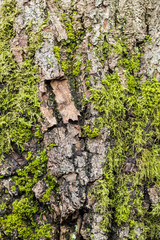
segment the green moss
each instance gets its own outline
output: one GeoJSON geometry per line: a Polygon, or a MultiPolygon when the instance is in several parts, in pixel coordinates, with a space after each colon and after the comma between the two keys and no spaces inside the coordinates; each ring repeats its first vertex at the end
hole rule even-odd
{"type": "MultiPolygon", "coordinates": [[[[37,92],[37,88],[40,78],[38,74],[38,68],[34,63],[34,59],[35,51],[43,45],[43,36],[42,31],[44,27],[48,25],[48,15],[43,24],[38,24],[36,33],[32,31],[32,21],[29,22],[26,28],[26,33],[28,36],[28,45],[25,49],[25,54],[23,57],[23,62],[21,66],[18,66],[10,49],[10,40],[15,37],[15,33],[13,31],[13,21],[20,11],[16,7],[16,1],[4,0],[0,12],[0,61],[0,107],[1,111],[0,124],[0,155],[1,161],[4,157],[4,154],[9,153],[12,149],[13,143],[21,151],[25,150],[24,146],[30,139],[33,135],[41,140],[42,136],[39,125],[37,123],[41,117],[40,112],[40,104],[37,92]]],[[[45,175],[47,179],[51,179],[47,172],[47,164],[48,158],[45,151],[38,151],[35,157],[32,156],[31,152],[28,152],[28,164],[21,169],[17,170],[16,176],[12,177],[16,185],[11,187],[11,191],[14,191],[19,188],[20,194],[20,198],[12,202],[12,208],[6,211],[6,215],[0,218],[0,223],[1,237],[7,237],[10,239],[17,239],[15,232],[18,234],[18,239],[25,239],[23,240],[45,238],[50,239],[51,225],[43,222],[42,220],[40,224],[38,220],[41,214],[41,206],[37,200],[35,200],[32,190],[33,186],[45,175]]],[[[0,205],[4,210],[5,208],[4,202],[0,205]]],[[[51,189],[54,189],[53,179],[51,180],[52,184],[51,189]]]]}
{"type": "Polygon", "coordinates": [[[152,42],[152,38],[148,35],[146,35],[144,41],[147,42],[151,43],[152,42]]]}
{"type": "Polygon", "coordinates": [[[53,143],[52,143],[48,146],[51,147],[56,147],[57,145],[53,143]]]}
{"type": "Polygon", "coordinates": [[[45,203],[49,201],[50,200],[51,192],[52,188],[50,186],[46,191],[46,192],[43,196],[41,200],[44,204],[45,203]]]}
{"type": "Polygon", "coordinates": [[[7,208],[7,206],[5,202],[1,202],[0,205],[0,210],[6,210],[7,208]]]}
{"type": "MultiPolygon", "coordinates": [[[[0,125],[0,159],[2,160],[5,153],[9,153],[9,151],[12,151],[12,144],[15,144],[19,150],[24,151],[24,144],[28,142],[32,135],[32,128],[40,117],[40,110],[39,112],[40,104],[37,92],[37,85],[40,79],[38,73],[38,68],[34,64],[33,59],[36,49],[40,48],[43,42],[43,37],[41,31],[39,30],[36,32],[32,32],[29,24],[26,30],[26,34],[28,35],[28,40],[29,44],[26,50],[27,52],[21,67],[18,66],[11,51],[9,41],[16,35],[13,31],[13,23],[16,16],[18,15],[19,11],[16,7],[16,1],[5,0],[3,4],[1,9],[0,28],[0,73],[1,71],[0,80],[0,106],[1,110],[0,125]]],[[[41,24],[40,29],[43,29],[41,24]]],[[[46,23],[44,23],[43,27],[44,27],[46,23]]]]}
{"type": "Polygon", "coordinates": [[[18,187],[19,187],[20,191],[25,192],[27,196],[28,196],[32,197],[33,195],[32,189],[34,185],[38,182],[43,175],[47,173],[47,164],[48,158],[46,154],[46,150],[39,152],[37,157],[35,158],[29,153],[28,159],[29,163],[29,164],[22,169],[17,170],[17,176],[14,176],[13,179],[18,187]]]}
{"type": "Polygon", "coordinates": [[[73,65],[73,73],[72,71],[73,76],[75,76],[76,77],[80,75],[81,70],[80,70],[82,63],[80,59],[76,59],[75,63],[73,65]]]}
{"type": "Polygon", "coordinates": [[[16,189],[15,185],[14,187],[13,185],[11,188],[11,191],[15,191],[16,189]]]}
{"type": "Polygon", "coordinates": [[[15,200],[13,203],[13,210],[12,214],[8,215],[5,219],[1,219],[1,222],[2,230],[6,232],[4,233],[8,236],[13,237],[12,233],[16,228],[18,231],[18,237],[21,239],[26,240],[31,239],[38,240],[42,237],[47,237],[45,238],[50,239],[51,225],[49,224],[41,225],[40,228],[34,220],[35,213],[36,214],[38,214],[39,210],[38,204],[32,201],[27,198],[22,198],[19,200],[15,200]],[[36,230],[34,232],[33,228],[34,229],[36,230]]]}
{"type": "Polygon", "coordinates": [[[32,206],[34,203],[27,198],[21,198],[19,201],[17,200],[16,199],[13,203],[13,212],[19,217],[23,219],[27,219],[29,218],[33,220],[33,216],[38,210],[38,206],[36,205],[35,204],[33,208],[32,206]]]}
{"type": "Polygon", "coordinates": [[[94,127],[92,131],[88,125],[84,125],[83,129],[84,129],[86,135],[90,138],[94,138],[98,136],[99,136],[100,132],[100,130],[99,129],[95,127],[95,129],[94,127]]]}
{"type": "Polygon", "coordinates": [[[67,61],[62,61],[61,64],[62,71],[65,73],[67,73],[67,71],[69,67],[67,63],[65,62],[67,61]]]}
{"type": "Polygon", "coordinates": [[[58,185],[56,180],[55,177],[47,175],[48,176],[44,179],[46,184],[48,185],[48,189],[47,189],[45,194],[43,196],[41,200],[44,204],[45,203],[49,201],[50,199],[51,193],[53,189],[54,191],[58,192],[58,185]]]}
{"type": "Polygon", "coordinates": [[[88,60],[88,62],[86,70],[87,75],[89,75],[89,72],[91,68],[91,60],[88,60]]]}
{"type": "Polygon", "coordinates": [[[54,46],[53,49],[53,53],[54,51],[55,56],[58,60],[59,64],[60,62],[60,48],[58,46],[54,46]]]}
{"type": "MultiPolygon", "coordinates": [[[[92,87],[91,86],[91,79],[92,79],[90,74],[91,64],[91,60],[88,60],[86,66],[85,70],[86,74],[86,79],[85,83],[88,88],[92,87]]],[[[98,79],[94,79],[94,82],[97,83],[98,79]]],[[[83,103],[83,98],[82,101],[83,103]]]]}
{"type": "MultiPolygon", "coordinates": [[[[95,137],[100,134],[103,128],[107,128],[110,135],[110,143],[108,147],[107,161],[104,165],[104,179],[99,181],[99,184],[93,191],[99,203],[98,208],[103,215],[102,227],[104,231],[114,232],[114,227],[115,223],[119,227],[130,226],[130,230],[128,239],[137,239],[136,231],[139,226],[142,230],[142,234],[138,239],[159,239],[160,222],[157,219],[159,215],[158,211],[160,204],[154,205],[150,203],[150,211],[144,204],[145,194],[144,185],[153,186],[160,189],[160,168],[159,159],[160,149],[159,145],[160,137],[160,97],[160,82],[154,77],[149,77],[145,82],[141,83],[141,77],[138,77],[140,62],[141,52],[132,53],[126,43],[118,40],[116,45],[107,46],[110,52],[118,54],[120,58],[117,65],[117,69],[111,74],[107,74],[101,82],[103,86],[97,89],[90,87],[90,97],[88,101],[93,104],[94,108],[97,112],[97,117],[92,126],[85,125],[84,130],[87,136],[91,138],[95,137]],[[117,70],[124,71],[126,85],[124,88],[117,70]],[[131,170],[126,171],[127,163],[131,166],[131,170]]],[[[106,52],[102,59],[106,59],[106,52]]]]}
{"type": "Polygon", "coordinates": [[[65,63],[63,60],[62,65],[62,70],[69,76],[78,76],[80,73],[81,61],[78,60],[80,59],[75,58],[76,50],[81,42],[83,38],[84,34],[84,32],[82,29],[75,31],[74,28],[74,14],[71,14],[69,18],[64,14],[62,14],[62,20],[65,26],[67,33],[67,40],[63,41],[62,46],[64,48],[66,48],[66,59],[65,63]]]}
{"type": "Polygon", "coordinates": [[[34,134],[34,136],[38,138],[39,139],[43,138],[42,137],[42,134],[39,128],[34,134]]]}
{"type": "Polygon", "coordinates": [[[65,27],[67,34],[67,39],[63,40],[58,43],[58,46],[54,46],[53,50],[56,57],[61,65],[62,70],[65,74],[69,81],[71,88],[71,92],[77,106],[80,104],[80,98],[76,96],[79,90],[80,81],[79,81],[78,77],[81,73],[81,67],[83,63],[81,58],[81,54],[77,54],[77,50],[82,41],[85,34],[82,25],[82,28],[77,30],[74,29],[75,21],[74,17],[76,13],[75,13],[74,9],[72,9],[72,13],[68,16],[67,15],[63,13],[62,15],[62,19],[61,20],[65,26],[65,27]]]}
{"type": "MultiPolygon", "coordinates": [[[[32,240],[36,239],[38,240],[42,237],[47,237],[45,238],[50,239],[51,225],[49,224],[38,225],[37,220],[35,223],[35,215],[38,219],[41,214],[40,206],[39,202],[35,200],[34,195],[32,191],[33,186],[45,175],[45,181],[48,186],[48,188],[40,201],[44,204],[50,200],[51,191],[58,192],[58,185],[54,177],[48,175],[47,168],[47,162],[48,158],[45,150],[40,152],[36,158],[34,158],[29,151],[28,160],[29,164],[22,169],[17,170],[17,176],[13,177],[13,181],[14,180],[22,195],[20,199],[13,202],[12,212],[2,218],[1,217],[1,222],[0,226],[2,231],[9,237],[13,236],[13,233],[16,229],[18,232],[18,238],[25,240],[32,239],[32,240]]],[[[14,185],[11,190],[13,191],[16,189],[14,185]]]]}
{"type": "Polygon", "coordinates": [[[91,25],[88,29],[89,32],[91,32],[93,28],[92,27],[91,25]]]}
{"type": "MultiPolygon", "coordinates": [[[[103,38],[101,34],[98,39],[99,41],[96,48],[96,53],[104,68],[104,62],[107,57],[111,54],[112,47],[108,42],[107,40],[103,41],[103,38]]],[[[107,37],[107,33],[105,36],[104,34],[104,39],[108,38],[107,37]]]]}

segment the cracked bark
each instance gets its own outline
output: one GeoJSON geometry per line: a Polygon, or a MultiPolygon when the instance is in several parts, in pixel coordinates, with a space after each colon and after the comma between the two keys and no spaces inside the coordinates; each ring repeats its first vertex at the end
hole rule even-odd
{"type": "MultiPolygon", "coordinates": [[[[45,37],[43,46],[35,53],[35,62],[39,67],[39,71],[41,78],[41,82],[39,86],[39,96],[42,101],[41,110],[44,120],[42,124],[42,132],[44,133],[43,142],[46,149],[54,142],[57,146],[48,151],[49,158],[47,167],[50,174],[57,177],[59,185],[59,201],[57,202],[53,194],[50,198],[49,204],[54,212],[52,223],[55,235],[50,239],[59,240],[71,239],[73,233],[77,239],[86,239],[103,240],[128,238],[128,229],[118,230],[111,236],[101,230],[100,223],[103,217],[97,212],[95,199],[90,199],[89,194],[90,188],[96,184],[97,180],[102,178],[102,166],[106,159],[106,155],[108,150],[108,130],[104,129],[101,136],[92,140],[87,138],[82,135],[82,123],[93,123],[96,114],[92,106],[76,108],[76,104],[72,95],[73,89],[69,78],[64,74],[58,61],[53,52],[53,47],[55,43],[67,38],[67,35],[64,24],[59,20],[64,12],[68,17],[72,11],[72,6],[77,13],[74,27],[76,32],[79,28],[84,29],[85,35],[76,52],[77,55],[81,53],[83,64],[90,60],[91,64],[90,74],[92,78],[92,83],[94,86],[94,78],[102,79],[107,71],[109,72],[113,70],[117,62],[117,56],[112,56],[105,64],[104,68],[96,55],[92,50],[98,43],[97,39],[107,31],[112,30],[114,34],[118,34],[122,31],[125,17],[125,29],[123,33],[128,39],[129,44],[131,48],[136,44],[141,44],[146,34],[152,37],[152,43],[145,47],[142,61],[141,72],[144,73],[144,81],[148,70],[151,75],[155,74],[159,80],[160,70],[160,42],[159,38],[160,32],[160,19],[159,21],[160,8],[158,0],[121,0],[117,1],[101,0],[69,0],[53,1],[38,0],[26,1],[18,0],[17,5],[21,7],[21,12],[14,22],[14,29],[16,36],[10,43],[11,50],[18,65],[22,65],[24,49],[27,44],[27,38],[24,32],[28,21],[32,19],[37,23],[45,21],[45,11],[49,11],[49,25],[42,31],[45,37]],[[60,118],[55,114],[55,107],[48,105],[49,101],[49,93],[47,89],[48,83],[52,87],[57,107],[60,118]],[[52,68],[48,63],[48,58],[52,63],[52,68]],[[93,47],[88,47],[89,41],[93,47]],[[89,27],[93,28],[89,32],[89,27]],[[85,230],[89,228],[89,233],[85,230]]],[[[25,156],[19,156],[16,152],[7,156],[5,163],[1,164],[0,174],[6,178],[0,184],[1,189],[9,189],[9,202],[13,197],[10,191],[11,176],[15,174],[16,170],[26,164],[25,156]]],[[[81,74],[75,79],[80,86],[75,93],[78,99],[82,98],[83,93],[90,95],[85,85],[86,75],[84,67],[82,63],[81,70],[81,74]]],[[[37,199],[41,198],[45,186],[42,179],[34,186],[33,191],[37,199]]],[[[151,188],[148,193],[152,202],[157,204],[157,192],[151,188]]],[[[30,143],[33,149],[32,152],[36,151],[36,143],[33,139],[30,143]]],[[[110,39],[111,43],[115,39],[110,39]]],[[[130,167],[126,165],[126,170],[130,167]]],[[[3,2],[4,1],[0,1],[0,6],[3,2]]]]}

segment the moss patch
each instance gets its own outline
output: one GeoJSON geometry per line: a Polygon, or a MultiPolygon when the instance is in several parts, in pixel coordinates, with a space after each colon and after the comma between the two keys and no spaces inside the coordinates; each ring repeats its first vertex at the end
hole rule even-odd
{"type": "Polygon", "coordinates": [[[71,8],[71,12],[70,16],[65,15],[67,14],[62,14],[62,19],[60,20],[64,23],[67,34],[67,40],[63,40],[58,43],[58,46],[53,46],[53,51],[58,61],[61,66],[62,69],[69,81],[70,86],[72,95],[75,101],[76,105],[79,109],[81,104],[79,94],[80,81],[79,81],[78,77],[81,73],[81,67],[83,62],[80,53],[77,53],[80,44],[81,44],[85,34],[82,23],[81,29],[75,30],[74,25],[75,27],[75,20],[74,16],[78,13],[72,9],[71,8]]]}
{"type": "Polygon", "coordinates": [[[35,214],[39,213],[39,208],[38,204],[34,201],[32,201],[27,198],[22,198],[19,200],[15,200],[13,203],[13,210],[12,214],[8,215],[8,217],[4,219],[1,219],[1,222],[2,228],[5,232],[6,235],[12,237],[10,238],[15,239],[13,233],[16,229],[18,232],[18,236],[19,238],[24,240],[33,239],[39,240],[41,237],[45,237],[45,239],[50,239],[51,225],[49,224],[42,224],[40,227],[35,221],[34,223],[34,218],[35,214]]]}
{"type": "MultiPolygon", "coordinates": [[[[0,120],[0,157],[2,161],[6,153],[9,153],[12,149],[13,145],[21,151],[25,150],[24,145],[29,141],[33,134],[33,126],[36,130],[34,134],[38,139],[42,138],[39,126],[37,123],[38,119],[41,118],[40,111],[40,103],[38,97],[37,86],[39,82],[40,78],[38,74],[38,68],[34,63],[34,59],[35,51],[43,45],[43,37],[42,30],[47,25],[48,19],[47,17],[44,23],[39,25],[36,32],[32,32],[32,22],[30,22],[26,28],[26,33],[28,36],[28,47],[25,49],[24,60],[20,68],[14,60],[14,57],[10,50],[10,40],[15,37],[15,33],[13,31],[13,22],[20,11],[17,9],[15,0],[5,0],[0,11],[0,70],[0,111],[1,115],[0,120]]],[[[0,237],[4,237],[6,239],[21,239],[26,240],[30,239],[39,240],[40,238],[51,239],[51,224],[41,219],[41,215],[45,214],[49,215],[49,210],[45,204],[49,199],[52,190],[57,189],[57,184],[54,178],[49,176],[47,170],[47,164],[48,158],[45,150],[35,153],[36,157],[32,156],[31,152],[28,152],[28,165],[21,169],[17,170],[17,176],[14,176],[12,180],[15,181],[15,186],[10,187],[12,192],[19,188],[19,197],[15,201],[15,197],[10,204],[8,208],[2,201],[0,209],[5,210],[5,216],[0,218],[0,237]],[[46,195],[41,204],[36,200],[32,190],[33,187],[44,175],[47,188],[46,195]]]]}
{"type": "Polygon", "coordinates": [[[13,23],[16,16],[18,15],[19,11],[16,6],[16,1],[12,1],[6,0],[3,4],[1,9],[0,28],[0,73],[1,71],[0,80],[0,114],[1,112],[0,121],[0,159],[3,159],[5,153],[9,153],[12,149],[13,143],[19,150],[24,151],[24,144],[28,142],[32,135],[32,128],[40,117],[40,103],[38,98],[37,89],[37,84],[40,79],[38,73],[38,68],[34,64],[33,57],[37,48],[41,47],[43,41],[43,37],[40,31],[33,33],[30,29],[29,25],[26,31],[29,38],[29,43],[24,61],[21,67],[18,66],[11,51],[9,42],[16,35],[13,31],[13,23]]]}
{"type": "Polygon", "coordinates": [[[86,135],[91,138],[99,135],[105,126],[110,132],[110,143],[106,162],[104,165],[104,179],[100,181],[94,192],[99,203],[98,209],[104,216],[102,223],[103,230],[111,233],[115,232],[117,226],[121,228],[128,226],[130,227],[128,239],[160,239],[160,224],[158,220],[160,204],[156,205],[150,202],[149,206],[145,205],[146,193],[150,187],[160,188],[160,163],[159,159],[160,149],[159,145],[160,141],[160,84],[155,77],[149,77],[145,82],[141,83],[141,77],[139,77],[140,61],[141,51],[131,52],[127,44],[118,40],[116,45],[110,45],[105,41],[102,46],[105,51],[102,60],[107,57],[107,51],[116,53],[120,57],[117,66],[112,74],[107,74],[102,81],[102,86],[98,89],[90,87],[90,97],[88,101],[92,103],[97,112],[97,117],[92,126],[86,125],[84,127],[86,135]],[[118,72],[123,72],[126,86],[122,86],[122,81],[118,72]],[[140,228],[142,233],[139,237],[135,230],[140,228]]]}
{"type": "Polygon", "coordinates": [[[58,190],[58,185],[55,178],[48,175],[47,168],[47,164],[48,158],[45,150],[38,152],[36,159],[29,152],[28,157],[29,164],[22,169],[17,171],[17,176],[14,176],[12,180],[14,180],[20,192],[22,197],[13,201],[12,206],[10,209],[11,213],[6,214],[5,216],[0,218],[1,221],[0,224],[1,233],[13,239],[17,239],[15,233],[17,230],[18,238],[25,240],[31,239],[32,240],[36,239],[39,240],[42,236],[46,239],[50,239],[51,235],[51,224],[46,223],[46,222],[41,220],[41,214],[47,215],[51,212],[46,205],[50,198],[51,193],[55,195],[58,190]],[[46,184],[46,191],[40,200],[40,202],[35,199],[32,189],[34,186],[43,176],[45,176],[44,180],[46,184]],[[45,212],[43,212],[43,207],[45,208],[45,212]]]}

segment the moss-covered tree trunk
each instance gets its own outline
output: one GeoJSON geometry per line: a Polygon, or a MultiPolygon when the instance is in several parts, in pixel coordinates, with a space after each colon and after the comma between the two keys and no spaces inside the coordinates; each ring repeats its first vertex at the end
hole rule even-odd
{"type": "Polygon", "coordinates": [[[15,239],[34,240],[46,239],[61,240],[79,239],[94,240],[141,240],[160,239],[160,88],[159,78],[160,72],[160,17],[160,5],[159,0],[5,0],[0,0],[0,154],[0,239],[5,240],[15,239]]]}

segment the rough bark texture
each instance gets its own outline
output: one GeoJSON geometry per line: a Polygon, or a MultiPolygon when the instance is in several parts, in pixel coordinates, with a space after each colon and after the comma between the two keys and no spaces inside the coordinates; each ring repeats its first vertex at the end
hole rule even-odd
{"type": "MultiPolygon", "coordinates": [[[[102,129],[101,134],[93,139],[86,136],[82,127],[86,124],[92,125],[97,116],[97,112],[94,108],[92,103],[83,106],[82,102],[90,97],[90,90],[86,83],[89,76],[90,86],[99,89],[106,73],[113,73],[119,59],[118,54],[113,53],[102,60],[102,48],[97,52],[97,48],[106,36],[108,44],[116,44],[115,35],[119,38],[126,38],[130,50],[143,47],[144,53],[141,57],[140,71],[142,82],[146,80],[148,74],[159,79],[160,69],[160,2],[156,0],[42,0],[17,0],[17,5],[21,10],[14,20],[13,29],[16,35],[10,41],[10,49],[20,69],[26,56],[26,48],[29,44],[28,36],[25,30],[31,20],[31,31],[36,32],[39,25],[44,23],[48,15],[49,20],[45,27],[40,30],[44,36],[42,46],[35,51],[34,58],[34,63],[38,65],[40,80],[37,93],[41,102],[40,110],[42,114],[39,127],[42,134],[39,140],[34,136],[27,143],[23,152],[13,144],[13,150],[6,154],[4,159],[0,165],[0,207],[0,216],[5,219],[7,215],[14,213],[11,206],[16,199],[26,198],[25,191],[20,191],[13,177],[17,175],[16,171],[28,165],[27,156],[29,150],[36,158],[38,150],[47,149],[48,162],[46,166],[47,170],[37,181],[32,188],[33,200],[41,211],[34,214],[34,220],[38,226],[50,223],[51,229],[50,237],[43,235],[38,239],[52,239],[56,240],[75,239],[98,240],[125,239],[151,239],[146,237],[141,238],[142,228],[136,227],[134,238],[129,237],[130,226],[126,222],[120,226],[112,220],[111,232],[105,232],[100,226],[103,216],[103,212],[97,209],[97,201],[94,193],[90,193],[92,188],[97,185],[98,180],[103,180],[103,165],[107,160],[110,133],[107,127],[102,129]],[[49,186],[45,180],[47,175],[55,177],[59,189],[52,188],[46,202],[41,201],[49,186]],[[152,38],[151,42],[145,44],[144,40],[146,35],[152,38]],[[64,63],[70,66],[65,70],[64,63]],[[76,35],[75,40],[69,34],[76,35]]],[[[158,204],[159,187],[151,184],[144,196],[144,205],[158,204]]],[[[0,239],[34,239],[27,237],[20,236],[18,230],[13,228],[8,234],[4,223],[1,227],[0,239]]],[[[125,168],[126,172],[136,171],[136,167],[128,161],[125,168]]],[[[124,72],[119,72],[123,86],[125,87],[125,81],[124,72]]],[[[0,7],[6,1],[0,1],[0,7]]],[[[159,239],[155,235],[152,239],[159,239]]],[[[142,187],[146,184],[144,180],[142,187]]]]}

